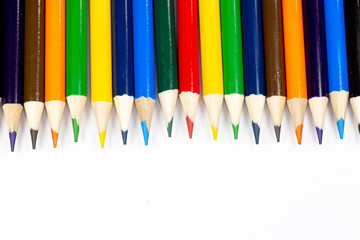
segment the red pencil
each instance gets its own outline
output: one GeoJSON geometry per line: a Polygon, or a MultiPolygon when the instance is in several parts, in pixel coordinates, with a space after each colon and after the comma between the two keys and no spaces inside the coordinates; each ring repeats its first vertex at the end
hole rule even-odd
{"type": "Polygon", "coordinates": [[[177,2],[177,16],[178,26],[177,30],[178,34],[179,82],[180,99],[186,118],[190,139],[192,138],[193,126],[196,113],[196,109],[199,101],[199,44],[198,21],[198,0],[182,0],[177,2]]]}

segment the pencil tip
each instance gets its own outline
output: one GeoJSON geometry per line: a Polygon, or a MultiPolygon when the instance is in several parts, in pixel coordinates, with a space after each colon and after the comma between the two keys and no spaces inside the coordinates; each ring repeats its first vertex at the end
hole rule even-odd
{"type": "Polygon", "coordinates": [[[128,130],[124,131],[121,131],[123,143],[125,146],[127,144],[127,140],[128,130]]]}
{"type": "Polygon", "coordinates": [[[344,125],[345,123],[343,118],[340,118],[337,122],[338,131],[339,133],[340,139],[343,139],[344,135],[344,125]]]}
{"type": "Polygon", "coordinates": [[[281,129],[281,125],[279,126],[274,126],[275,133],[276,137],[276,141],[279,142],[280,142],[280,137],[281,129]]]}
{"type": "Polygon", "coordinates": [[[30,129],[30,132],[32,144],[32,149],[36,149],[36,144],[37,140],[38,130],[30,129]]]}
{"type": "Polygon", "coordinates": [[[260,127],[259,124],[258,124],[254,122],[252,122],[253,131],[255,139],[256,144],[259,144],[260,131],[260,127]]]}
{"type": "Polygon", "coordinates": [[[213,135],[213,139],[216,140],[217,140],[218,130],[218,129],[213,126],[211,126],[213,135]]]}
{"type": "Polygon", "coordinates": [[[79,131],[80,129],[78,128],[80,128],[78,123],[76,119],[74,117],[72,120],[73,131],[74,137],[74,142],[78,142],[79,131]]]}
{"type": "Polygon", "coordinates": [[[54,129],[51,129],[51,130],[52,137],[53,143],[53,148],[57,148],[58,137],[58,133],[52,130],[54,129]]]}
{"type": "Polygon", "coordinates": [[[105,143],[106,131],[99,133],[99,137],[101,146],[101,148],[104,148],[105,143]]]}
{"type": "Polygon", "coordinates": [[[296,133],[297,141],[299,145],[301,145],[302,137],[303,128],[303,124],[301,124],[297,126],[295,131],[296,133]]]}
{"type": "Polygon", "coordinates": [[[236,125],[232,124],[233,132],[235,141],[237,138],[238,140],[238,136],[239,124],[236,125]]]}
{"type": "Polygon", "coordinates": [[[149,135],[149,131],[148,129],[145,121],[142,121],[141,124],[142,129],[143,133],[144,140],[146,147],[148,144],[149,135]]]}
{"type": "Polygon", "coordinates": [[[188,116],[186,116],[186,121],[188,130],[189,138],[192,139],[193,131],[194,124],[193,121],[192,122],[188,116]]]}
{"type": "Polygon", "coordinates": [[[169,123],[168,123],[167,127],[168,137],[171,137],[172,135],[172,131],[173,119],[173,117],[169,123]]]}
{"type": "Polygon", "coordinates": [[[360,135],[360,124],[358,124],[358,129],[360,135]]]}
{"type": "Polygon", "coordinates": [[[318,141],[321,146],[322,143],[323,133],[323,129],[316,127],[317,137],[318,135],[318,141]]]}
{"type": "Polygon", "coordinates": [[[14,152],[16,139],[17,134],[16,131],[12,131],[14,132],[9,132],[9,136],[10,142],[11,152],[14,152]]]}

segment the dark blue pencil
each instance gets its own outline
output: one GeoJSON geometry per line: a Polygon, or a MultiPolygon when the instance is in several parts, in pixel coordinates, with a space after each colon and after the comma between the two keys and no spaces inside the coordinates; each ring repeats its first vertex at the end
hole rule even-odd
{"type": "Polygon", "coordinates": [[[112,38],[113,80],[113,96],[118,118],[120,125],[123,140],[123,144],[127,143],[128,128],[134,103],[134,89],[133,44],[132,13],[132,0],[112,0],[112,38]]]}
{"type": "Polygon", "coordinates": [[[242,20],[243,48],[245,85],[245,100],[252,123],[256,144],[259,144],[260,124],[265,102],[265,84],[264,61],[262,22],[262,17],[261,0],[241,0],[242,20]]]}

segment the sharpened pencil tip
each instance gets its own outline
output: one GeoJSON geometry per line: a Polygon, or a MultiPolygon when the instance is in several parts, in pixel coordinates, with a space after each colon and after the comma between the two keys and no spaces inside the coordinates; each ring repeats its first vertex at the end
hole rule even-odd
{"type": "Polygon", "coordinates": [[[74,142],[78,142],[79,131],[80,129],[78,128],[80,128],[78,123],[76,119],[74,117],[72,120],[73,131],[74,137],[74,142]]]}
{"type": "Polygon", "coordinates": [[[303,128],[303,124],[301,124],[297,126],[295,131],[296,133],[297,141],[299,145],[301,145],[302,137],[303,128]]]}
{"type": "Polygon", "coordinates": [[[168,137],[171,137],[172,133],[173,117],[169,123],[168,123],[167,127],[168,137]]]}
{"type": "Polygon", "coordinates": [[[338,131],[339,133],[340,139],[343,139],[344,135],[344,128],[345,122],[343,118],[340,118],[337,122],[338,131]]]}
{"type": "Polygon", "coordinates": [[[358,129],[360,135],[360,124],[358,124],[358,129]]]}
{"type": "Polygon", "coordinates": [[[104,148],[106,135],[106,131],[99,133],[99,137],[101,146],[101,148],[104,148]]]}
{"type": "Polygon", "coordinates": [[[213,126],[211,126],[213,135],[213,139],[216,140],[217,140],[218,130],[219,129],[217,129],[213,126]]]}
{"type": "Polygon", "coordinates": [[[238,137],[239,123],[238,125],[234,125],[232,124],[233,132],[235,141],[236,140],[238,139],[238,137]]]}
{"type": "Polygon", "coordinates": [[[123,143],[123,145],[126,145],[127,143],[128,130],[124,131],[121,131],[123,143]]]}
{"type": "Polygon", "coordinates": [[[192,139],[193,131],[194,124],[193,121],[192,122],[188,116],[187,115],[186,120],[188,130],[189,138],[192,139]]]}
{"type": "Polygon", "coordinates": [[[51,130],[52,137],[53,143],[53,148],[57,148],[58,137],[58,133],[52,130],[54,129],[51,129],[51,130]]]}
{"type": "Polygon", "coordinates": [[[13,132],[9,132],[9,136],[10,142],[11,152],[14,152],[16,139],[17,134],[14,130],[13,132]]]}
{"type": "Polygon", "coordinates": [[[32,149],[36,149],[36,145],[37,139],[38,131],[33,129],[30,129],[30,132],[32,144],[32,149]]]}
{"type": "Polygon", "coordinates": [[[145,121],[142,121],[141,124],[142,130],[143,132],[144,142],[147,147],[148,144],[149,135],[149,131],[148,129],[145,121]]]}
{"type": "Polygon", "coordinates": [[[274,126],[275,133],[276,137],[276,141],[279,142],[280,142],[281,127],[282,126],[274,126]]]}
{"type": "Polygon", "coordinates": [[[255,139],[255,143],[258,144],[259,144],[260,131],[260,127],[257,123],[253,122],[252,121],[252,126],[255,139]]]}
{"type": "Polygon", "coordinates": [[[323,129],[321,129],[317,127],[316,126],[316,130],[318,138],[319,145],[323,144],[322,143],[323,135],[323,129]]]}

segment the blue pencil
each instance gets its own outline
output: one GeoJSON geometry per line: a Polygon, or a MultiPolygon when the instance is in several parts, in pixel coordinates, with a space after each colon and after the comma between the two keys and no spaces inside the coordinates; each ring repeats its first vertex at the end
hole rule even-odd
{"type": "Polygon", "coordinates": [[[245,100],[252,123],[256,144],[259,144],[260,124],[265,102],[265,84],[264,61],[262,22],[262,17],[261,0],[241,0],[243,45],[245,88],[245,100]]]}
{"type": "Polygon", "coordinates": [[[141,123],[144,137],[145,145],[148,145],[149,132],[151,124],[152,115],[155,103],[155,74],[154,51],[154,40],[153,17],[153,0],[133,0],[133,27],[134,49],[134,65],[135,87],[135,103],[141,123]]]}
{"type": "Polygon", "coordinates": [[[119,121],[124,145],[127,143],[128,128],[134,103],[134,75],[133,52],[132,7],[132,0],[112,0],[112,55],[113,63],[112,61],[113,71],[113,96],[118,118],[119,121]]]}
{"type": "Polygon", "coordinates": [[[340,137],[340,139],[343,139],[344,129],[344,122],[349,95],[348,76],[347,62],[346,43],[344,18],[344,7],[343,0],[325,0],[324,2],[326,35],[328,71],[330,101],[332,106],[340,137]]]}

